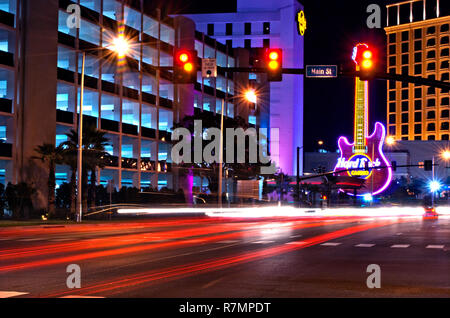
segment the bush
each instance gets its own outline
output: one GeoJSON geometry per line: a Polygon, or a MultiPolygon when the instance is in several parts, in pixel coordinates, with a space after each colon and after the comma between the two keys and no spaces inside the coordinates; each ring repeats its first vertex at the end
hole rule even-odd
{"type": "Polygon", "coordinates": [[[14,219],[24,218],[27,219],[31,217],[37,216],[33,208],[32,200],[32,196],[35,192],[35,189],[26,183],[22,182],[16,185],[10,184],[9,182],[5,191],[7,207],[11,212],[14,219]]]}

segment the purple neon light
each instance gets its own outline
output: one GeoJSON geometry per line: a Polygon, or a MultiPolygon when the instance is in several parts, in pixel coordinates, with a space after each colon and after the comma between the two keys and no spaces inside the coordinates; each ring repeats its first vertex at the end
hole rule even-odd
{"type": "MultiPolygon", "coordinates": [[[[377,125],[381,126],[382,131],[382,135],[380,140],[379,147],[378,152],[379,150],[380,155],[384,162],[388,162],[382,150],[382,146],[384,143],[386,132],[386,130],[383,124],[379,122],[375,122],[375,129],[372,134],[367,138],[372,138],[377,130],[377,125]]],[[[372,195],[376,195],[386,190],[387,186],[388,187],[392,180],[393,175],[392,174],[392,169],[390,165],[387,169],[388,169],[388,177],[386,182],[383,186],[383,187],[373,193],[372,195]]],[[[341,155],[343,152],[341,146],[341,138],[348,146],[352,146],[355,144],[353,143],[349,143],[347,138],[345,136],[341,136],[338,140],[338,144],[340,151],[341,155]]],[[[357,196],[362,196],[366,194],[371,192],[369,192],[361,194],[357,194],[357,196]]],[[[335,172],[336,170],[337,164],[334,170],[335,172]]],[[[348,193],[349,195],[353,195],[354,194],[348,193]]],[[[345,191],[341,190],[339,190],[343,192],[345,191]]]]}

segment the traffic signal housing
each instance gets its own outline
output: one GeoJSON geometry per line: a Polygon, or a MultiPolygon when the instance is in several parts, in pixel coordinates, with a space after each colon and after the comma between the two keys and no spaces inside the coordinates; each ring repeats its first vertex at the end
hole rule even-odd
{"type": "Polygon", "coordinates": [[[174,84],[195,84],[197,80],[197,52],[194,50],[176,49],[174,53],[174,84]]]}
{"type": "Polygon", "coordinates": [[[433,164],[432,160],[424,160],[424,171],[432,171],[432,168],[433,164]]]}
{"type": "Polygon", "coordinates": [[[374,78],[377,65],[376,60],[375,54],[374,50],[370,48],[367,44],[358,44],[354,49],[352,58],[357,66],[357,70],[360,71],[360,79],[364,81],[369,80],[374,78]]]}
{"type": "Polygon", "coordinates": [[[270,81],[282,81],[282,50],[280,49],[275,49],[269,48],[271,49],[266,49],[265,54],[265,56],[264,60],[266,65],[265,65],[267,69],[267,80],[270,81]]]}

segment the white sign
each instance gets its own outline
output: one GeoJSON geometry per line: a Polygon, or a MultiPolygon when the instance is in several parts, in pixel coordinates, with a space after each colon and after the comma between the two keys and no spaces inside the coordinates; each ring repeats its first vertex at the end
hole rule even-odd
{"type": "Polygon", "coordinates": [[[203,59],[202,60],[202,77],[205,78],[213,77],[217,77],[217,68],[216,59],[210,58],[205,58],[203,59]]]}

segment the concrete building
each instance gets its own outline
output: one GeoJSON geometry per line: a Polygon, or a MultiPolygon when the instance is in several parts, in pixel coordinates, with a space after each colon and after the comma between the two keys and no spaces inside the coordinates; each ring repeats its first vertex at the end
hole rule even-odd
{"type": "MultiPolygon", "coordinates": [[[[224,115],[233,119],[237,113],[257,126],[262,111],[250,112],[247,104],[232,99],[240,87],[249,86],[248,76],[236,82],[233,75],[219,74],[216,80],[199,78],[196,84],[174,85],[171,71],[157,68],[172,65],[174,47],[197,49],[199,57],[216,57],[219,65],[233,67],[237,62],[249,64],[249,50],[235,50],[242,56],[236,56],[233,50],[196,30],[194,22],[186,18],[161,16],[160,12],[145,10],[144,1],[86,0],[71,1],[61,0],[0,0],[0,141],[0,184],[23,182],[35,185],[42,203],[46,200],[47,169],[31,157],[36,155],[34,148],[44,143],[61,143],[67,140],[66,133],[77,129],[80,98],[81,66],[81,50],[87,50],[84,98],[84,122],[106,132],[109,143],[106,149],[112,157],[105,168],[98,171],[97,181],[105,186],[110,179],[117,188],[124,186],[182,189],[188,192],[200,181],[194,174],[190,178],[179,177],[171,165],[171,133],[173,125],[185,116],[201,112],[220,114],[222,100],[233,100],[225,103],[224,115]],[[117,64],[109,47],[121,24],[132,45],[125,67],[117,64]],[[66,10],[70,4],[78,4],[81,9],[80,27],[70,27],[71,13],[66,10]]],[[[69,166],[58,165],[56,171],[57,185],[70,180],[69,166]]]]}
{"type": "MultiPolygon", "coordinates": [[[[298,14],[304,7],[296,0],[237,0],[237,11],[230,13],[190,14],[186,16],[194,20],[199,30],[205,33],[230,47],[261,48],[265,47],[281,48],[283,52],[283,68],[303,68],[304,62],[304,40],[298,31],[298,14]]],[[[296,175],[296,147],[303,147],[303,76],[295,75],[283,75],[283,82],[270,82],[270,100],[265,101],[269,111],[270,116],[268,120],[271,128],[279,128],[279,141],[271,139],[271,157],[284,172],[290,175],[296,175]],[[273,143],[279,142],[279,153],[276,153],[273,143]]]]}
{"type": "MultiPolygon", "coordinates": [[[[387,7],[388,18],[385,30],[387,37],[387,71],[445,81],[449,82],[450,66],[450,13],[447,2],[436,0],[412,0],[389,5],[387,7]]],[[[450,99],[449,90],[441,89],[393,81],[389,81],[387,96],[387,114],[388,134],[399,140],[449,140],[450,132],[450,99]]]]}

